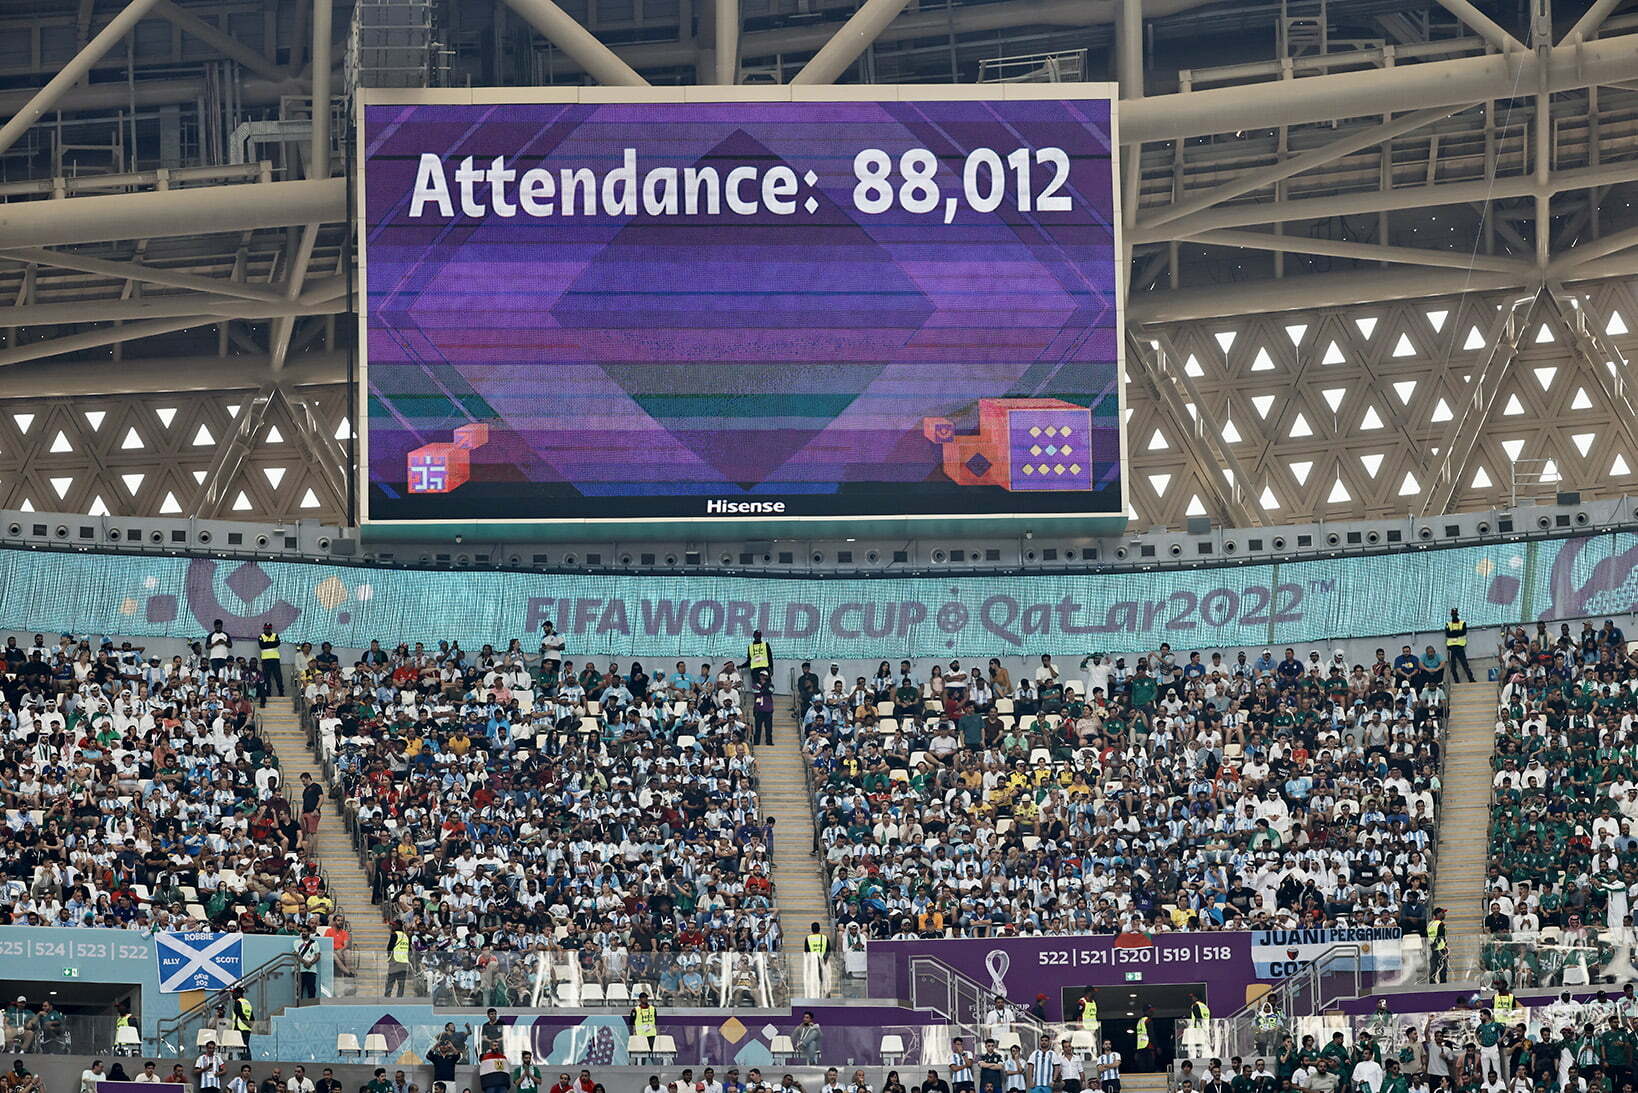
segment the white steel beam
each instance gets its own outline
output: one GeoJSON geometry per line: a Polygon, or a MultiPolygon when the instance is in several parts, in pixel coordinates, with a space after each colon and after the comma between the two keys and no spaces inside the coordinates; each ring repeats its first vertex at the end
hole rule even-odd
{"type": "MultiPolygon", "coordinates": [[[[115,367],[107,360],[41,360],[13,365],[5,370],[5,392],[9,398],[94,396],[255,388],[274,381],[267,356],[243,354],[225,357],[176,357],[128,358],[115,367]]],[[[277,380],[282,386],[343,384],[349,382],[349,355],[339,352],[320,352],[290,356],[277,380]]]]}
{"type": "MultiPolygon", "coordinates": [[[[882,32],[877,41],[886,42],[1011,30],[1024,26],[1076,28],[1112,24],[1118,16],[1119,0],[1010,0],[1006,3],[957,5],[950,8],[924,6],[921,10],[904,13],[882,32]]],[[[834,37],[836,22],[817,22],[742,33],[740,57],[764,57],[776,54],[798,54],[818,51],[834,37]]],[[[709,46],[690,39],[619,46],[613,51],[630,66],[640,69],[694,66],[709,46]]],[[[1145,0],[1145,15],[1149,18],[1161,18],[1208,5],[1218,0],[1145,0]]],[[[574,65],[566,63],[561,67],[571,71],[574,65]]]]}
{"type": "Polygon", "coordinates": [[[1568,45],[1594,37],[1610,13],[1623,0],[1596,0],[1564,37],[1562,43],[1568,45]]]}
{"type": "MultiPolygon", "coordinates": [[[[294,301],[301,295],[320,225],[313,223],[305,226],[297,243],[289,272],[285,280],[287,300],[294,301]]],[[[282,367],[294,326],[294,317],[287,315],[275,320],[270,341],[270,357],[273,371],[276,375],[282,367]]]]}
{"type": "Polygon", "coordinates": [[[1201,233],[1188,237],[1187,242],[1286,253],[1309,254],[1352,259],[1467,270],[1472,269],[1528,277],[1534,268],[1532,264],[1519,259],[1484,255],[1452,250],[1448,251],[1287,235],[1279,236],[1258,232],[1224,230],[1201,233]]]}
{"type": "Polygon", "coordinates": [[[152,9],[153,14],[164,18],[173,24],[249,70],[272,80],[285,80],[291,75],[260,53],[250,48],[212,24],[170,0],[157,0],[152,9]]]}
{"type": "Polygon", "coordinates": [[[1324,145],[1290,157],[1267,167],[1246,171],[1216,187],[1154,210],[1139,220],[1139,230],[1151,230],[1245,194],[1264,188],[1308,170],[1319,167],[1435,122],[1473,104],[1463,104],[1455,107],[1437,107],[1407,114],[1392,121],[1366,127],[1324,145]]]}
{"type": "Polygon", "coordinates": [[[1454,15],[1466,26],[1503,53],[1515,50],[1522,51],[1526,49],[1524,44],[1478,9],[1468,0],[1438,0],[1439,4],[1454,15]]]}
{"type": "Polygon", "coordinates": [[[792,85],[832,85],[878,37],[908,4],[910,0],[865,0],[860,7],[791,81],[792,85]]]}
{"type": "Polygon", "coordinates": [[[1549,267],[1549,275],[1554,277],[1573,273],[1593,260],[1638,246],[1638,228],[1629,228],[1573,245],[1553,260],[1549,267]]]}
{"type": "Polygon", "coordinates": [[[330,177],[329,133],[331,88],[330,79],[332,24],[332,0],[313,0],[311,130],[306,176],[310,180],[330,177]]]}
{"type": "Polygon", "coordinates": [[[63,95],[83,79],[97,62],[137,24],[156,4],[158,0],[130,0],[129,4],[117,15],[0,129],[0,153],[5,152],[44,114],[58,104],[63,95]]]}
{"type": "Polygon", "coordinates": [[[1136,360],[1137,369],[1177,433],[1189,440],[1180,448],[1209,494],[1218,519],[1226,527],[1259,527],[1267,523],[1261,508],[1250,503],[1247,493],[1249,479],[1233,450],[1222,441],[1222,428],[1211,405],[1205,400],[1179,363],[1179,359],[1162,334],[1138,330],[1128,323],[1128,361],[1136,360]]]}
{"type": "Polygon", "coordinates": [[[737,83],[741,21],[740,0],[715,0],[715,23],[714,32],[715,54],[715,82],[719,85],[732,85],[737,83]]]}
{"type": "Polygon", "coordinates": [[[1422,516],[1446,513],[1462,486],[1467,467],[1502,389],[1505,379],[1532,324],[1531,319],[1545,294],[1545,288],[1538,285],[1526,295],[1518,298],[1499,314],[1486,339],[1489,353],[1468,384],[1469,397],[1462,403],[1453,427],[1446,431],[1449,440],[1442,450],[1439,467],[1423,495],[1422,516]]]}
{"type": "Polygon", "coordinates": [[[648,86],[648,82],[629,65],[552,0],[505,0],[506,4],[556,47],[562,50],[600,83],[613,86],[648,86]]]}
{"type": "Polygon", "coordinates": [[[285,300],[284,294],[274,289],[226,279],[214,278],[132,262],[108,260],[41,248],[21,248],[0,253],[0,257],[20,262],[190,290],[196,292],[234,297],[271,303],[279,303],[285,300]]]}
{"type": "Polygon", "coordinates": [[[1553,93],[1638,79],[1638,50],[1632,37],[1619,37],[1533,53],[1471,57],[1163,95],[1122,103],[1121,140],[1123,144],[1304,124],[1509,98],[1523,90],[1553,93]]]}
{"type": "Polygon", "coordinates": [[[78,324],[107,321],[129,321],[166,318],[170,319],[204,315],[254,320],[333,314],[347,311],[350,306],[342,287],[327,299],[306,302],[295,299],[274,303],[247,300],[226,296],[189,293],[102,300],[80,300],[22,305],[0,313],[7,325],[16,327],[78,324]]]}
{"type": "Polygon", "coordinates": [[[0,247],[7,249],[106,242],[133,238],[206,234],[346,221],[347,213],[346,179],[332,178],[94,196],[57,200],[0,203],[0,247]]]}
{"type": "Polygon", "coordinates": [[[1134,294],[1128,304],[1125,319],[1128,324],[1183,321],[1281,311],[1347,307],[1363,301],[1382,301],[1459,294],[1466,291],[1501,291],[1524,288],[1530,281],[1525,277],[1508,274],[1431,269],[1392,269],[1375,271],[1307,275],[1278,281],[1246,282],[1134,294]]]}
{"type": "MultiPolygon", "coordinates": [[[[53,107],[65,111],[92,111],[136,108],[195,102],[205,93],[205,81],[202,77],[168,80],[140,81],[130,85],[115,81],[77,87],[62,94],[53,107]]],[[[307,94],[310,84],[300,76],[286,75],[283,79],[273,80],[257,77],[244,80],[241,99],[245,105],[275,105],[282,96],[307,94]]],[[[0,116],[18,111],[39,91],[32,89],[0,91],[0,116]]]]}
{"type": "Polygon", "coordinates": [[[1550,320],[1587,370],[1592,373],[1615,412],[1612,416],[1630,451],[1638,451],[1638,403],[1635,399],[1635,377],[1630,363],[1624,354],[1590,323],[1585,309],[1580,307],[1565,293],[1561,284],[1550,282],[1546,286],[1544,307],[1550,320]]]}
{"type": "Polygon", "coordinates": [[[211,315],[197,315],[186,318],[150,320],[121,326],[105,327],[69,336],[30,343],[0,352],[0,367],[53,356],[130,341],[149,336],[164,334],[216,323],[220,317],[211,315]]]}
{"type": "MultiPolygon", "coordinates": [[[[1244,203],[1205,210],[1151,230],[1140,223],[1131,230],[1133,244],[1162,242],[1211,230],[1392,211],[1534,196],[1538,189],[1535,177],[1520,175],[1495,179],[1493,183],[1482,179],[1469,182],[1370,190],[1325,197],[1244,203]]],[[[1548,176],[1547,188],[1552,193],[1638,181],[1638,162],[1626,161],[1554,172],[1548,176]]]]}

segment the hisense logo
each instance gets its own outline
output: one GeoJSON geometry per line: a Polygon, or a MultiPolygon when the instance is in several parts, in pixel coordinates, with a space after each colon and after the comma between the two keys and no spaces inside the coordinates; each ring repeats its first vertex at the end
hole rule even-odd
{"type": "Polygon", "coordinates": [[[769,501],[743,502],[715,499],[707,501],[706,510],[707,515],[730,514],[776,514],[785,512],[786,506],[783,501],[769,501]]]}

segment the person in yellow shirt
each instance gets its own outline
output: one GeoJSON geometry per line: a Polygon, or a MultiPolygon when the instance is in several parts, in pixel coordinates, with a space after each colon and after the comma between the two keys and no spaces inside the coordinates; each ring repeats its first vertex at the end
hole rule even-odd
{"type": "Polygon", "coordinates": [[[450,752],[458,757],[465,756],[471,747],[471,741],[464,729],[458,727],[451,736],[446,746],[450,752]]]}

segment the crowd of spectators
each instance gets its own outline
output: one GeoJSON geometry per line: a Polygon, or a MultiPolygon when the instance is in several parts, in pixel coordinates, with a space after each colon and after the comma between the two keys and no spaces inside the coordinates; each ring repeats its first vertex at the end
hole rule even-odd
{"type": "Polygon", "coordinates": [[[1420,928],[1428,912],[1445,702],[1439,653],[1378,650],[1371,664],[1349,664],[1343,653],[1178,654],[1164,644],[1156,654],[1129,658],[1092,654],[1068,668],[1043,655],[1033,670],[1015,681],[1001,663],[920,670],[883,661],[871,678],[845,679],[834,665],[824,677],[805,664],[796,695],[815,781],[820,853],[829,872],[832,908],[847,937],[976,936],[1155,929],[1278,928],[1338,923],[1420,928]]]}
{"type": "Polygon", "coordinates": [[[1566,623],[1553,635],[1545,623],[1508,632],[1501,643],[1501,690],[1496,732],[1485,925],[1495,943],[1485,947],[1484,968],[1522,985],[1585,981],[1634,945],[1633,903],[1638,894],[1638,735],[1633,730],[1638,707],[1638,659],[1612,619],[1599,627],[1585,621],[1577,634],[1566,623]]]}
{"type": "Polygon", "coordinates": [[[280,778],[277,761],[258,733],[252,700],[262,679],[254,656],[235,655],[231,639],[219,625],[204,640],[165,661],[128,642],[36,634],[30,644],[8,637],[0,654],[0,783],[0,922],[13,925],[121,927],[148,930],[230,929],[250,933],[297,933],[304,928],[327,930],[332,906],[323,877],[304,853],[306,836],[280,778]]]}
{"type": "Polygon", "coordinates": [[[576,963],[583,982],[650,985],[667,1002],[714,999],[732,961],[710,959],[713,953],[775,952],[781,948],[770,857],[772,828],[759,811],[756,762],[748,745],[747,683],[733,664],[645,668],[638,662],[596,664],[563,658],[561,639],[549,632],[539,654],[526,657],[519,643],[467,652],[454,642],[371,647],[347,665],[327,646],[299,654],[297,666],[322,749],[368,862],[376,899],[390,926],[403,932],[421,964],[454,977],[456,1002],[505,1004],[529,989],[529,967],[516,956],[546,951],[576,963]]]}

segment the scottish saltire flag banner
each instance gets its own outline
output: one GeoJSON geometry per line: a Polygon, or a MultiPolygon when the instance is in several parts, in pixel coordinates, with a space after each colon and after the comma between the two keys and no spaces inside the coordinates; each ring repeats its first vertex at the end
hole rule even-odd
{"type": "Polygon", "coordinates": [[[156,960],[158,964],[161,993],[179,993],[192,990],[218,990],[236,986],[242,977],[243,934],[207,932],[165,932],[154,935],[156,960]]]}

